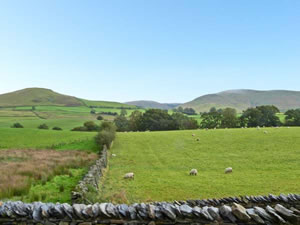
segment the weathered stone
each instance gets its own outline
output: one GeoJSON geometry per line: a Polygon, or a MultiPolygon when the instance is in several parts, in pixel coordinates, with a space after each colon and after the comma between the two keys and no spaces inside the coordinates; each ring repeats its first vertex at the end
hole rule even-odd
{"type": "Polygon", "coordinates": [[[280,194],[279,197],[281,200],[287,203],[289,201],[286,195],[282,194],[280,194]]]}
{"type": "Polygon", "coordinates": [[[269,206],[267,206],[266,209],[267,212],[271,215],[277,219],[277,221],[279,221],[281,223],[286,223],[286,222],[283,218],[279,216],[273,208],[269,206]]]}
{"type": "Polygon", "coordinates": [[[94,216],[92,208],[92,205],[88,205],[82,210],[82,215],[83,213],[84,217],[89,218],[93,218],[94,216]]]}
{"type": "Polygon", "coordinates": [[[190,217],[192,213],[192,211],[193,211],[191,207],[186,204],[182,205],[179,207],[179,208],[182,215],[186,217],[190,217]]]}
{"type": "Polygon", "coordinates": [[[261,217],[266,220],[272,222],[274,222],[274,220],[263,208],[259,207],[254,207],[254,211],[261,217]]]}
{"type": "Polygon", "coordinates": [[[294,214],[299,215],[300,215],[300,210],[297,209],[293,207],[291,207],[290,210],[292,210],[294,214]]]}
{"type": "Polygon", "coordinates": [[[147,206],[149,218],[154,219],[155,219],[155,206],[151,204],[148,204],[147,206]]]}
{"type": "Polygon", "coordinates": [[[242,205],[235,203],[234,202],[232,206],[231,209],[232,207],[232,212],[239,220],[247,222],[248,221],[250,221],[251,217],[247,214],[246,210],[242,205]]]}
{"type": "Polygon", "coordinates": [[[131,206],[128,207],[129,211],[130,219],[133,220],[135,220],[137,217],[137,215],[135,207],[131,206]]]}
{"type": "Polygon", "coordinates": [[[166,215],[169,219],[174,220],[176,219],[176,215],[172,210],[172,208],[167,204],[165,204],[161,206],[162,213],[166,215]]]}
{"type": "Polygon", "coordinates": [[[283,217],[287,220],[293,223],[296,222],[298,221],[296,220],[300,220],[300,217],[294,214],[292,210],[290,210],[279,204],[276,204],[274,208],[275,208],[276,212],[277,212],[283,217]]]}
{"type": "Polygon", "coordinates": [[[74,214],[74,212],[72,206],[67,203],[63,203],[62,206],[62,208],[67,216],[71,219],[73,218],[74,214]]]}
{"type": "Polygon", "coordinates": [[[34,203],[33,215],[32,215],[34,220],[39,222],[42,221],[41,208],[42,204],[39,202],[35,202],[37,203],[34,203]]]}
{"type": "Polygon", "coordinates": [[[208,211],[208,207],[206,206],[202,208],[201,211],[201,216],[203,216],[206,220],[213,221],[214,219],[210,214],[208,211]]]}
{"type": "Polygon", "coordinates": [[[252,208],[248,209],[246,209],[246,211],[250,216],[253,220],[260,224],[265,224],[264,220],[257,214],[256,213],[254,209],[252,208]]]}
{"type": "Polygon", "coordinates": [[[99,209],[99,212],[103,215],[107,217],[111,217],[106,211],[106,209],[107,203],[102,203],[98,205],[99,209]]]}
{"type": "Polygon", "coordinates": [[[115,211],[115,207],[112,203],[108,203],[106,206],[105,211],[106,209],[107,214],[109,214],[111,216],[116,217],[117,216],[115,211]]]}
{"type": "Polygon", "coordinates": [[[227,219],[233,223],[235,223],[237,219],[235,217],[232,213],[232,211],[231,207],[227,206],[228,205],[224,205],[219,208],[219,209],[221,216],[225,219],[227,219]]]}
{"type": "Polygon", "coordinates": [[[219,213],[219,209],[215,207],[208,207],[208,212],[214,220],[219,220],[217,221],[221,220],[220,214],[219,213]]]}
{"type": "Polygon", "coordinates": [[[74,204],[73,207],[74,212],[77,217],[81,219],[84,219],[84,216],[82,214],[82,210],[84,210],[85,205],[81,204],[74,204]]]}

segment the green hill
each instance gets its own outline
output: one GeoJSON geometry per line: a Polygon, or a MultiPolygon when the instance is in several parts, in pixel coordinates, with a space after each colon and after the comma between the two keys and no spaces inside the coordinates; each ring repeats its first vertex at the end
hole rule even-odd
{"type": "Polygon", "coordinates": [[[253,107],[261,105],[275,105],[283,112],[289,109],[300,108],[300,91],[273,90],[269,91],[245,90],[231,90],[214,94],[204,95],[182,105],[182,107],[193,107],[196,111],[201,112],[209,111],[211,107],[221,108],[230,107],[237,109],[237,111],[241,112],[249,107],[253,107]]]}
{"type": "Polygon", "coordinates": [[[126,102],[126,104],[132,105],[144,108],[148,108],[165,109],[171,109],[176,107],[180,105],[181,104],[173,103],[161,103],[153,101],[141,100],[140,101],[136,101],[126,102]]]}
{"type": "Polygon", "coordinates": [[[92,101],[86,100],[71,96],[61,94],[53,91],[49,89],[39,88],[28,88],[20,90],[0,95],[0,107],[4,107],[27,106],[85,106],[89,107],[91,106],[107,108],[122,108],[120,107],[129,108],[135,108],[137,107],[116,102],[98,101],[92,101]]]}

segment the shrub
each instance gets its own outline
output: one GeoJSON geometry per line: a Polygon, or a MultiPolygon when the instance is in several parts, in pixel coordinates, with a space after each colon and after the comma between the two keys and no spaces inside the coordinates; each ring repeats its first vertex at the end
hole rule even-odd
{"type": "Polygon", "coordinates": [[[12,126],[12,128],[24,128],[24,126],[19,123],[14,123],[12,126]]]}
{"type": "Polygon", "coordinates": [[[114,123],[105,121],[106,122],[102,122],[99,128],[100,132],[101,131],[105,130],[110,131],[114,133],[116,132],[116,127],[114,123]]]}
{"type": "Polygon", "coordinates": [[[110,146],[115,137],[115,134],[114,133],[107,130],[103,130],[99,132],[95,138],[96,143],[102,148],[105,144],[107,147],[108,148],[110,148],[110,146]]]}
{"type": "Polygon", "coordinates": [[[38,126],[38,129],[49,129],[49,128],[46,124],[42,124],[38,126]]]}
{"type": "Polygon", "coordinates": [[[62,130],[62,128],[56,126],[51,129],[53,130],[62,130]]]}
{"type": "Polygon", "coordinates": [[[97,115],[97,120],[103,120],[104,119],[103,116],[99,115],[98,117],[97,115]]]}
{"type": "Polygon", "coordinates": [[[93,108],[90,112],[92,114],[96,114],[96,112],[93,108]]]}
{"type": "Polygon", "coordinates": [[[78,126],[80,127],[76,127],[71,130],[72,131],[88,131],[86,127],[82,126],[78,126]]]}
{"type": "Polygon", "coordinates": [[[88,131],[95,131],[99,130],[98,124],[97,126],[93,121],[88,121],[84,123],[84,127],[86,127],[88,131]]]}

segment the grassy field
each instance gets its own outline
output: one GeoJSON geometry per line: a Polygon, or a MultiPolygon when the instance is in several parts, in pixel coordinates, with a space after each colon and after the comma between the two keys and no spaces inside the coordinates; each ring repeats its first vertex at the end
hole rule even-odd
{"type": "Polygon", "coordinates": [[[21,200],[29,202],[35,201],[58,202],[71,202],[70,193],[87,171],[88,166],[95,161],[98,157],[99,148],[96,144],[93,138],[96,134],[95,132],[82,132],[60,131],[32,129],[22,129],[0,128],[0,199],[5,200],[8,198],[14,200],[21,200]]]}
{"type": "Polygon", "coordinates": [[[225,196],[254,195],[273,193],[277,194],[282,193],[299,192],[300,186],[300,128],[269,128],[267,129],[231,129],[182,131],[156,132],[118,133],[117,138],[111,151],[116,157],[110,157],[109,169],[103,182],[102,191],[99,196],[102,201],[125,202],[130,203],[134,202],[164,200],[168,201],[185,199],[216,198],[225,196]],[[124,180],[123,175],[128,172],[135,172],[135,180],[124,180]],[[189,171],[193,168],[198,169],[198,176],[189,176],[189,171]],[[234,172],[230,174],[224,174],[225,167],[232,167],[234,172]],[[267,135],[262,131],[267,130],[267,135]],[[195,137],[191,136],[194,132],[195,137]]]}

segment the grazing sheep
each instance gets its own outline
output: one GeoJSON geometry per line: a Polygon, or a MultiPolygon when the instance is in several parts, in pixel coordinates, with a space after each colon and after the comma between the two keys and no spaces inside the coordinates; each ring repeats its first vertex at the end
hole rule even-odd
{"type": "Polygon", "coordinates": [[[207,131],[208,129],[209,128],[204,129],[207,131]]]}
{"type": "Polygon", "coordinates": [[[192,136],[195,136],[195,134],[192,134],[192,136]]]}
{"type": "Polygon", "coordinates": [[[232,171],[234,170],[230,167],[229,167],[225,169],[225,174],[230,173],[234,172],[232,171]]]}
{"type": "Polygon", "coordinates": [[[128,173],[127,172],[124,176],[124,179],[134,179],[134,173],[132,172],[128,173]]]}
{"type": "Polygon", "coordinates": [[[197,169],[193,169],[190,171],[190,175],[195,175],[195,177],[198,173],[197,169]]]}
{"type": "Polygon", "coordinates": [[[269,131],[264,131],[264,134],[267,134],[268,132],[269,131]]]}
{"type": "Polygon", "coordinates": [[[113,157],[116,157],[116,154],[112,154],[113,157]]]}
{"type": "Polygon", "coordinates": [[[257,126],[257,130],[261,129],[260,128],[260,126],[257,126]]]}

